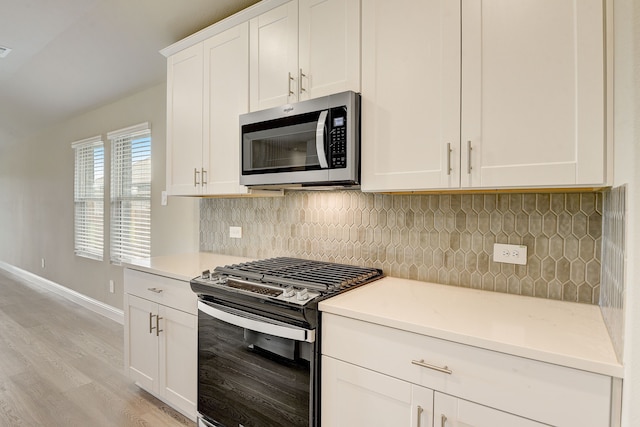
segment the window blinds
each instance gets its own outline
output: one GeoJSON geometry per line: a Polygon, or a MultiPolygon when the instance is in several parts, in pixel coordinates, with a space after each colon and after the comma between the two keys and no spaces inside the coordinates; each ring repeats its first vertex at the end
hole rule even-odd
{"type": "Polygon", "coordinates": [[[77,141],[72,144],[75,158],[74,165],[74,251],[76,255],[99,260],[103,260],[104,242],[104,146],[100,136],[77,141]]]}
{"type": "Polygon", "coordinates": [[[139,125],[117,131],[111,132],[107,135],[111,143],[111,187],[110,256],[111,261],[116,264],[137,258],[146,258],[150,256],[151,206],[151,136],[148,123],[139,125]]]}

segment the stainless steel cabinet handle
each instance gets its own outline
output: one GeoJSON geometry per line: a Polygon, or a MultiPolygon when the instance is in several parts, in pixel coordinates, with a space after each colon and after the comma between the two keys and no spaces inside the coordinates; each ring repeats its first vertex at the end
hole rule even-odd
{"type": "Polygon", "coordinates": [[[467,169],[467,173],[470,174],[471,174],[472,166],[471,159],[473,158],[471,157],[472,151],[472,147],[471,142],[469,139],[467,146],[467,152],[468,150],[467,157],[467,165],[468,165],[467,169]]]}
{"type": "Polygon", "coordinates": [[[447,366],[441,367],[424,362],[424,358],[420,360],[412,360],[411,363],[415,365],[433,370],[444,373],[448,374],[452,374],[452,370],[450,370],[447,366]]]}
{"type": "Polygon", "coordinates": [[[452,171],[451,164],[451,155],[452,151],[451,147],[451,143],[447,143],[447,175],[450,175],[452,171]]]}
{"type": "Polygon", "coordinates": [[[424,410],[423,409],[419,404],[417,407],[417,422],[416,426],[419,427],[421,427],[421,416],[424,410]]]}
{"type": "Polygon", "coordinates": [[[194,168],[194,187],[195,187],[200,184],[198,181],[198,175],[200,172],[196,169],[198,168],[194,168]]]}
{"type": "Polygon", "coordinates": [[[291,87],[291,83],[294,79],[291,74],[291,72],[289,72],[288,75],[288,93],[289,95],[293,95],[296,94],[292,91],[291,87]]]}
{"type": "Polygon", "coordinates": [[[443,414],[441,416],[441,427],[445,427],[447,421],[447,417],[443,414]]]}
{"type": "Polygon", "coordinates": [[[202,186],[207,185],[206,177],[207,171],[202,168],[201,170],[202,182],[202,186]]]}
{"type": "Polygon", "coordinates": [[[149,291],[156,293],[159,293],[157,294],[164,292],[162,291],[164,290],[160,289],[153,287],[155,288],[148,288],[149,291]]]}
{"type": "Polygon", "coordinates": [[[159,328],[159,321],[163,318],[158,315],[156,315],[156,336],[158,337],[160,332],[162,332],[164,331],[159,328]]]}
{"type": "Polygon", "coordinates": [[[155,317],[155,315],[154,314],[150,312],[149,315],[149,333],[151,334],[155,328],[154,326],[153,328],[153,317],[155,317]]]}
{"type": "Polygon", "coordinates": [[[302,81],[303,83],[303,77],[306,77],[301,68],[299,70],[299,93],[305,92],[306,91],[303,86],[302,81]]]}

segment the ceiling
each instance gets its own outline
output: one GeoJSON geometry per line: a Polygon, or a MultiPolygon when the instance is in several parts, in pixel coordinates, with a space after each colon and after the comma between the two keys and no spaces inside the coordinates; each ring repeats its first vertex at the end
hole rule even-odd
{"type": "Polygon", "coordinates": [[[0,144],[15,141],[81,113],[113,101],[166,80],[166,60],[158,51],[258,1],[252,0],[0,0],[0,45],[13,49],[5,58],[0,58],[0,144]]]}

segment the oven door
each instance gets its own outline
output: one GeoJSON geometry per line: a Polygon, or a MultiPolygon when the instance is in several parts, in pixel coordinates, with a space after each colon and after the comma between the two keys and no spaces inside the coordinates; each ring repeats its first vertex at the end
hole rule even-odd
{"type": "Polygon", "coordinates": [[[200,425],[231,427],[308,427],[314,425],[314,402],[313,393],[314,385],[315,331],[303,329],[210,302],[198,301],[198,411],[201,417],[200,425]]]}

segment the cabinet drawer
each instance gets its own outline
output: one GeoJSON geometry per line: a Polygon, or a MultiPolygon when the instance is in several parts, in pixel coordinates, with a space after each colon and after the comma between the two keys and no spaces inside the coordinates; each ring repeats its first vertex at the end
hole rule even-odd
{"type": "Polygon", "coordinates": [[[322,322],[322,354],[448,394],[545,423],[558,426],[600,427],[609,425],[612,379],[606,376],[514,356],[417,334],[335,315],[323,313],[322,322]],[[452,371],[448,373],[411,363],[421,360],[426,364],[452,371]]]}
{"type": "Polygon", "coordinates": [[[191,290],[189,282],[181,281],[149,273],[142,272],[135,270],[125,269],[124,274],[124,281],[125,293],[131,294],[167,306],[193,314],[197,314],[197,296],[191,290]]]}

